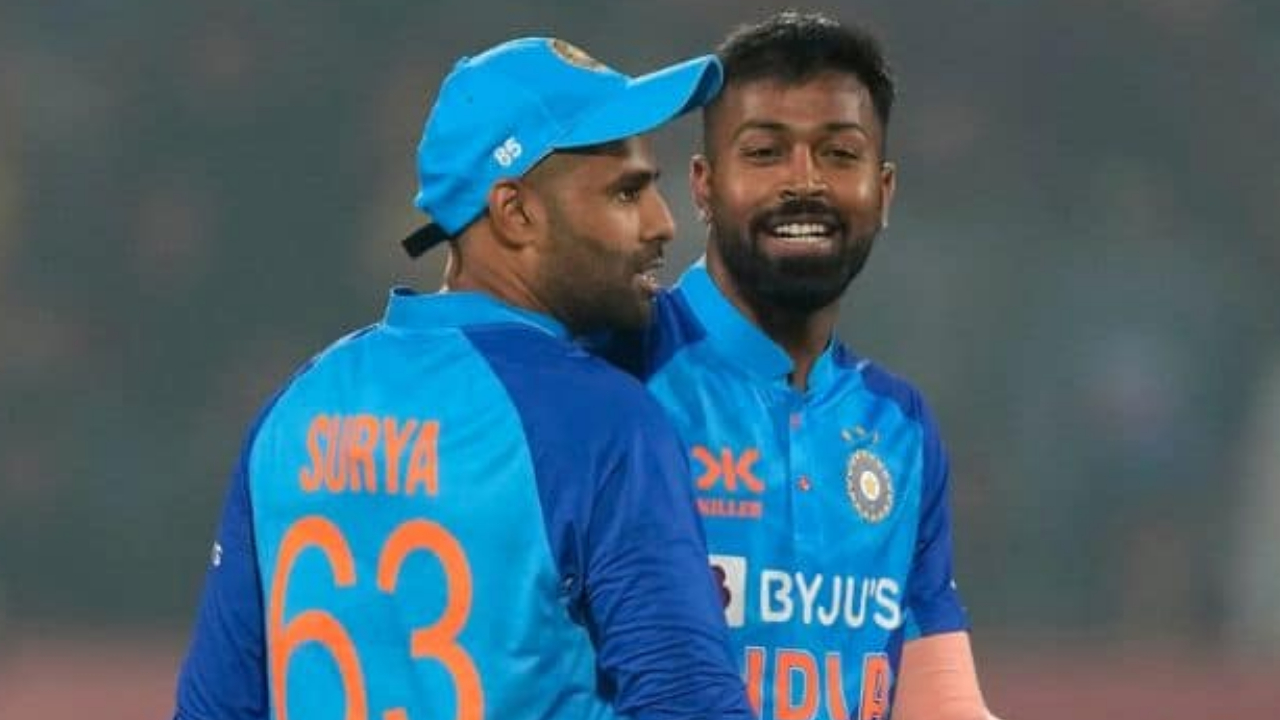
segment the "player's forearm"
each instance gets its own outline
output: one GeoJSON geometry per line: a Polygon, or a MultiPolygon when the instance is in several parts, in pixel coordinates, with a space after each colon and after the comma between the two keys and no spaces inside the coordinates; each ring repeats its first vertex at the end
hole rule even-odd
{"type": "Polygon", "coordinates": [[[975,701],[972,697],[957,696],[955,697],[938,697],[930,699],[921,699],[915,702],[895,702],[893,717],[897,720],[1001,720],[986,708],[980,698],[975,701]]]}
{"type": "Polygon", "coordinates": [[[964,631],[927,637],[906,643],[904,650],[894,710],[895,720],[999,720],[987,709],[979,686],[968,636],[964,631]]]}
{"type": "Polygon", "coordinates": [[[916,676],[914,684],[902,686],[894,706],[894,720],[998,720],[986,707],[980,694],[962,687],[963,683],[959,678],[946,676],[945,671],[939,671],[927,677],[916,676]]]}

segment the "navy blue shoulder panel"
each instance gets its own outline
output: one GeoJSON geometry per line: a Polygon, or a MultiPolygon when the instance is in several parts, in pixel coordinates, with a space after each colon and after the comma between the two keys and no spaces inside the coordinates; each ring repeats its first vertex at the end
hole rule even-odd
{"type": "Polygon", "coordinates": [[[894,402],[905,416],[914,421],[919,422],[924,411],[920,394],[910,383],[886,370],[872,361],[857,357],[842,343],[837,343],[834,358],[838,366],[857,370],[862,376],[864,385],[873,393],[886,397],[894,402]]]}
{"type": "Polygon", "coordinates": [[[537,478],[539,494],[557,566],[576,587],[580,580],[584,553],[579,535],[593,512],[592,504],[601,479],[627,442],[622,432],[633,426],[637,433],[644,428],[660,437],[664,429],[661,415],[654,414],[643,390],[636,381],[610,367],[586,351],[521,325],[484,325],[464,329],[467,338],[488,363],[519,413],[537,478]]]}
{"type": "MultiPolygon", "coordinates": [[[[924,475],[927,481],[945,474],[945,457],[938,430],[932,416],[919,392],[911,384],[868,360],[858,360],[854,366],[859,369],[865,386],[872,392],[892,400],[907,418],[921,426],[924,455],[923,459],[924,475]]],[[[837,354],[837,361],[845,362],[854,356],[841,346],[842,352],[837,354]]]]}
{"type": "Polygon", "coordinates": [[[567,591],[570,612],[591,630],[604,687],[618,712],[646,719],[678,716],[751,718],[728,644],[728,636],[706,558],[705,538],[694,505],[687,456],[664,412],[637,381],[576,346],[526,327],[496,325],[467,328],[466,335],[504,386],[519,415],[532,460],[550,546],[567,591]]]}
{"type": "Polygon", "coordinates": [[[258,566],[248,471],[248,459],[254,439],[266,414],[280,396],[279,391],[253,422],[233,471],[208,569],[190,647],[180,670],[176,695],[175,718],[264,718],[268,713],[265,634],[263,616],[261,574],[258,566]]]}
{"type": "Polygon", "coordinates": [[[649,327],[640,331],[625,331],[605,333],[590,338],[583,344],[594,353],[608,360],[612,364],[644,382],[656,374],[679,350],[704,338],[707,333],[692,311],[683,295],[674,291],[667,291],[658,295],[653,304],[653,317],[649,327]]]}
{"type": "MultiPolygon", "coordinates": [[[[867,389],[894,402],[905,416],[920,426],[923,464],[919,530],[912,573],[908,588],[908,601],[920,633],[927,634],[967,629],[967,620],[953,581],[953,541],[949,502],[950,482],[949,461],[935,421],[921,394],[909,383],[867,360],[857,360],[851,365],[859,370],[867,389]]],[[[854,357],[841,345],[836,359],[843,364],[849,363],[854,357]]]]}
{"type": "Polygon", "coordinates": [[[647,371],[643,377],[647,379],[660,371],[682,348],[700,341],[707,336],[707,330],[696,317],[683,294],[676,292],[666,292],[659,295],[654,304],[654,318],[648,333],[647,371]]]}

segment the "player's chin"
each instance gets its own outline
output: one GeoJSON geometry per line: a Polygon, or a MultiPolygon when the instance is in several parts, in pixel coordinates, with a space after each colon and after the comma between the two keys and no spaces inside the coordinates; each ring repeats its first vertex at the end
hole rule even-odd
{"type": "Polygon", "coordinates": [[[616,303],[610,314],[610,323],[613,328],[621,330],[641,330],[648,326],[652,317],[653,294],[645,291],[636,291],[625,302],[616,303]]]}

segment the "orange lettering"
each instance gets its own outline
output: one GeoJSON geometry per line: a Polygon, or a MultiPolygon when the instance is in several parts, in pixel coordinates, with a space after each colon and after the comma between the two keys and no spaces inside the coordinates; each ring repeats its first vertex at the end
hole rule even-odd
{"type": "Polygon", "coordinates": [[[325,453],[321,446],[321,441],[326,439],[332,445],[332,439],[330,429],[330,420],[327,415],[319,414],[314,417],[308,427],[306,443],[311,463],[310,468],[304,467],[299,474],[299,481],[302,488],[305,492],[314,492],[319,489],[324,475],[325,453]]]}
{"type": "Polygon", "coordinates": [[[309,462],[298,471],[299,483],[304,492],[315,492],[322,489],[331,493],[385,492],[393,495],[423,493],[429,496],[438,495],[439,473],[438,443],[439,422],[410,419],[403,422],[392,416],[380,417],[367,413],[347,416],[318,414],[312,418],[307,428],[306,447],[309,462]],[[378,452],[383,445],[386,452],[378,452]]]}
{"type": "Polygon", "coordinates": [[[696,481],[697,489],[706,490],[713,487],[721,474],[721,467],[718,462],[705,447],[699,445],[692,448],[692,457],[704,466],[703,472],[696,481]]]}
{"type": "Polygon", "coordinates": [[[887,653],[869,653],[864,655],[863,664],[861,701],[859,712],[859,720],[883,720],[888,716],[889,704],[890,667],[887,653]]]}
{"type": "Polygon", "coordinates": [[[737,488],[736,470],[731,451],[727,448],[722,448],[720,460],[725,487],[730,492],[736,492],[737,488]]]}
{"type": "Polygon", "coordinates": [[[825,656],[826,685],[828,712],[831,720],[846,720],[849,716],[844,695],[842,674],[841,655],[836,652],[828,652],[825,656]]]}
{"type": "Polygon", "coordinates": [[[721,448],[718,459],[706,446],[697,445],[691,449],[692,458],[702,466],[702,472],[696,480],[696,485],[699,490],[709,490],[722,480],[726,490],[731,493],[736,493],[738,489],[738,481],[741,480],[752,493],[761,494],[765,490],[763,482],[754,474],[754,466],[761,456],[757,448],[747,448],[735,461],[733,451],[729,448],[721,448]]]}
{"type": "Polygon", "coordinates": [[[760,456],[758,449],[754,448],[747,448],[739,458],[734,468],[735,475],[741,478],[752,493],[760,494],[764,492],[764,484],[754,475],[753,466],[760,456]]]}
{"type": "Polygon", "coordinates": [[[362,488],[370,492],[377,492],[377,479],[374,462],[374,452],[378,439],[379,423],[373,415],[361,414],[348,419],[346,423],[347,429],[344,435],[348,485],[353,492],[360,492],[362,488]]]}
{"type": "MultiPolygon", "coordinates": [[[[341,622],[330,612],[317,609],[300,610],[286,623],[285,608],[292,572],[299,556],[312,547],[321,551],[328,562],[335,588],[349,588],[356,584],[356,563],[344,534],[333,522],[321,516],[313,515],[301,518],[288,528],[280,541],[278,557],[272,575],[267,621],[270,698],[279,720],[288,720],[288,670],[293,653],[304,644],[317,644],[333,658],[344,693],[342,720],[369,720],[369,709],[365,681],[357,646],[341,622]]],[[[443,567],[445,579],[445,609],[434,624],[413,630],[408,643],[411,658],[435,658],[448,670],[458,694],[454,720],[481,720],[484,715],[483,687],[473,659],[457,641],[470,615],[473,593],[472,575],[466,555],[459,541],[443,526],[418,518],[398,526],[384,542],[376,564],[377,586],[384,593],[395,594],[402,565],[410,553],[420,550],[434,554],[443,567]]],[[[401,707],[383,709],[382,720],[410,720],[407,711],[401,707]]]]}
{"type": "MultiPolygon", "coordinates": [[[[446,605],[441,617],[431,626],[414,630],[410,638],[411,656],[416,658],[433,657],[439,660],[452,675],[458,695],[455,720],[481,720],[484,716],[484,697],[478,671],[472,658],[457,642],[457,637],[466,623],[471,607],[473,591],[472,576],[465,552],[455,537],[438,524],[423,520],[412,520],[399,527],[385,543],[377,568],[377,584],[380,590],[389,594],[395,592],[401,567],[406,557],[415,550],[427,550],[436,555],[444,568],[446,605]]],[[[396,708],[394,718],[408,718],[404,711],[396,708]]]]}
{"type": "Polygon", "coordinates": [[[745,681],[749,702],[756,716],[760,717],[762,704],[761,700],[766,652],[763,647],[747,647],[746,652],[746,676],[745,681]]]}
{"type": "Polygon", "coordinates": [[[439,421],[429,421],[422,424],[417,435],[412,449],[406,475],[405,494],[413,495],[418,487],[422,485],[427,495],[434,496],[438,493],[438,445],[439,421]]]}
{"type": "Polygon", "coordinates": [[[723,517],[747,519],[758,519],[763,517],[763,503],[759,501],[749,501],[718,498],[706,498],[698,497],[696,501],[697,508],[700,514],[707,517],[723,517]]]}
{"type": "Polygon", "coordinates": [[[336,436],[337,440],[335,444],[337,448],[333,470],[326,478],[326,489],[331,493],[341,493],[349,486],[347,454],[346,449],[349,445],[352,427],[349,417],[335,416],[336,436]]]}
{"type": "Polygon", "coordinates": [[[286,623],[284,618],[285,600],[293,566],[298,556],[308,547],[316,547],[323,552],[330,564],[336,587],[349,587],[355,583],[355,565],[350,549],[339,529],[325,518],[310,516],[300,520],[289,529],[281,541],[279,555],[273,576],[267,629],[272,701],[279,720],[288,719],[287,684],[286,679],[289,661],[294,651],[302,644],[317,642],[330,653],[336,662],[343,685],[346,702],[344,718],[348,720],[364,720],[368,717],[365,685],[360,663],[351,638],[333,615],[323,610],[305,610],[286,623]]]}
{"type": "Polygon", "coordinates": [[[336,414],[329,417],[327,444],[326,447],[323,477],[325,486],[332,489],[336,483],[341,490],[341,479],[338,475],[341,423],[341,416],[336,414]]]}
{"type": "Polygon", "coordinates": [[[777,720],[811,720],[815,715],[818,701],[817,682],[817,663],[813,656],[801,650],[785,648],[777,650],[774,677],[774,715],[777,720]],[[800,689],[800,697],[797,702],[793,695],[797,683],[800,689]],[[794,682],[798,674],[800,683],[794,682]]]}
{"type": "Polygon", "coordinates": [[[406,420],[403,429],[397,432],[397,419],[393,417],[386,417],[383,421],[383,432],[386,460],[386,466],[385,491],[390,494],[398,494],[400,490],[399,475],[401,453],[417,426],[417,419],[406,420]]]}

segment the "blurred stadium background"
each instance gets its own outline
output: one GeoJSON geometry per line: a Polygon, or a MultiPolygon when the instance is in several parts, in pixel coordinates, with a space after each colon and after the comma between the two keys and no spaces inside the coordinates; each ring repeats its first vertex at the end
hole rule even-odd
{"type": "MultiPolygon", "coordinates": [[[[882,33],[901,82],[890,145],[901,167],[894,221],[846,305],[841,334],[858,350],[913,378],[930,397],[952,452],[959,569],[989,703],[1006,718],[1280,718],[1280,344],[1280,4],[1242,0],[1042,0],[1032,3],[907,3],[882,0],[809,6],[868,22],[882,33]]],[[[125,1],[0,4],[0,572],[0,719],[166,717],[228,471],[253,411],[300,362],[342,332],[376,319],[391,283],[435,287],[441,257],[410,265],[395,244],[414,225],[412,153],[431,91],[455,57],[517,34],[559,34],[631,73],[706,50],[729,28],[781,5],[724,0],[384,2],[368,4],[125,1]]],[[[660,136],[667,192],[683,229],[669,274],[699,253],[700,238],[682,179],[698,126],[688,119],[660,136]]]]}

